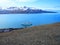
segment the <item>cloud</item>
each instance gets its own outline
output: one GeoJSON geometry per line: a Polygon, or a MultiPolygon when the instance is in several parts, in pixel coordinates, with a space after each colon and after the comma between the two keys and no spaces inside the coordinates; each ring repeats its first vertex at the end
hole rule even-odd
{"type": "Polygon", "coordinates": [[[38,0],[1,0],[0,3],[0,7],[7,7],[14,6],[18,6],[18,4],[27,3],[29,3],[37,1],[38,0]]]}
{"type": "Polygon", "coordinates": [[[37,0],[16,0],[19,2],[35,2],[37,0]]]}
{"type": "Polygon", "coordinates": [[[11,0],[1,0],[0,3],[0,7],[8,7],[16,5],[14,4],[16,3],[11,0]]]}
{"type": "Polygon", "coordinates": [[[7,0],[1,0],[0,3],[0,4],[10,2],[7,0]]]}

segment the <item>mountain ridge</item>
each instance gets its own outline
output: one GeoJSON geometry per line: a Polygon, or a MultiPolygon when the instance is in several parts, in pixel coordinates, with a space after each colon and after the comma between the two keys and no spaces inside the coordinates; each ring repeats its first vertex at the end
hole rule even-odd
{"type": "Polygon", "coordinates": [[[40,9],[33,8],[29,7],[20,7],[22,8],[16,7],[11,7],[4,9],[0,9],[0,14],[23,14],[27,13],[25,14],[30,13],[57,13],[53,11],[48,11],[40,9]]]}

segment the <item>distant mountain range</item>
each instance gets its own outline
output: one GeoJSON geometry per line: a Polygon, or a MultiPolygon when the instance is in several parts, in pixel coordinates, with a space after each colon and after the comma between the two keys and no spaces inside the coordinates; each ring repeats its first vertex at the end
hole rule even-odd
{"type": "Polygon", "coordinates": [[[40,9],[33,8],[29,7],[24,7],[26,6],[22,7],[19,7],[21,8],[15,7],[11,7],[4,9],[0,9],[0,14],[25,14],[26,12],[26,14],[30,13],[34,14],[32,13],[57,13],[53,11],[47,11],[40,9]]]}

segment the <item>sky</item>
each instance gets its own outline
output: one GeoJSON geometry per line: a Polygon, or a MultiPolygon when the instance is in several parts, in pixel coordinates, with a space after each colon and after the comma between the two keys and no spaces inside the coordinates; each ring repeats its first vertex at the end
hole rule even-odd
{"type": "Polygon", "coordinates": [[[51,9],[58,10],[56,9],[60,10],[60,0],[1,0],[0,3],[0,8],[3,7],[1,8],[13,7],[23,7],[24,6],[37,8],[44,9],[51,9]]]}

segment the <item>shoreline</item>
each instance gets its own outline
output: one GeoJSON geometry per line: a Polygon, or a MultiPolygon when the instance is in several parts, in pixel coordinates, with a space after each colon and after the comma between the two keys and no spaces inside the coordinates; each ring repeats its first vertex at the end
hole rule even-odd
{"type": "MultiPolygon", "coordinates": [[[[12,30],[17,30],[26,29],[23,27],[21,28],[0,28],[0,33],[3,32],[1,33],[7,32],[14,31],[12,30]]],[[[40,26],[40,27],[44,26],[43,27],[48,25],[59,24],[60,24],[60,22],[55,22],[57,23],[47,24],[35,26],[28,27],[26,28],[36,27],[40,26]]]]}
{"type": "Polygon", "coordinates": [[[1,33],[8,32],[13,31],[13,30],[24,29],[22,28],[4,28],[0,29],[0,33],[3,32],[1,33]]]}

